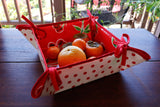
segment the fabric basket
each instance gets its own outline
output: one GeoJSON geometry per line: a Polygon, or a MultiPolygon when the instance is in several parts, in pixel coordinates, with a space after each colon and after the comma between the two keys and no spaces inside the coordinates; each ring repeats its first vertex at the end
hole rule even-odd
{"type": "Polygon", "coordinates": [[[129,46],[128,45],[130,41],[128,34],[123,34],[121,39],[118,38],[102,26],[96,21],[97,17],[92,16],[90,12],[87,10],[89,17],[67,21],[60,22],[40,25],[35,25],[29,20],[24,16],[21,17],[29,24],[23,25],[17,25],[16,29],[17,28],[26,38],[37,50],[39,55],[40,60],[44,70],[43,74],[39,77],[32,90],[31,95],[34,99],[44,95],[52,95],[74,87],[99,79],[126,69],[133,66],[148,60],[150,59],[150,55],[143,51],[129,46]],[[80,33],[80,30],[76,29],[76,26],[82,27],[86,30],[82,33],[87,35],[90,40],[94,40],[103,45],[105,50],[104,54],[95,58],[80,62],[61,67],[58,67],[56,61],[50,64],[47,60],[46,51],[49,45],[53,44],[55,45],[60,44],[64,42],[72,42],[75,38],[75,34],[80,33]]]}

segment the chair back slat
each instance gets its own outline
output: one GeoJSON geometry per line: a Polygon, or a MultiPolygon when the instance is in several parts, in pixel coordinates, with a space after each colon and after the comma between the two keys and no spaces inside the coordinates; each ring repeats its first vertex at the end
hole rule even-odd
{"type": "Polygon", "coordinates": [[[144,15],[143,20],[141,26],[141,28],[145,28],[149,14],[150,13],[146,12],[146,9],[144,15]]]}
{"type": "Polygon", "coordinates": [[[39,7],[40,11],[41,22],[43,23],[43,17],[42,4],[42,0],[38,0],[39,7]]]}
{"type": "Polygon", "coordinates": [[[7,7],[6,2],[6,0],[2,0],[2,2],[5,14],[7,21],[8,22],[10,22],[10,20],[7,7]]]}
{"type": "Polygon", "coordinates": [[[52,22],[56,22],[54,20],[54,7],[53,9],[54,4],[52,0],[50,0],[51,13],[52,17],[52,22]]]}
{"type": "Polygon", "coordinates": [[[154,34],[156,37],[160,38],[160,20],[158,21],[157,21],[156,25],[157,25],[155,29],[154,34]]]}
{"type": "Polygon", "coordinates": [[[153,28],[153,24],[154,24],[152,20],[149,20],[147,28],[147,30],[151,32],[152,28],[153,28]]]}
{"type": "Polygon", "coordinates": [[[26,0],[26,2],[28,10],[29,15],[29,19],[32,21],[31,11],[30,0],[26,0]]]}
{"type": "Polygon", "coordinates": [[[21,17],[19,9],[18,2],[17,0],[14,0],[15,7],[16,9],[17,15],[19,22],[21,22],[21,18],[20,15],[21,17]]]}

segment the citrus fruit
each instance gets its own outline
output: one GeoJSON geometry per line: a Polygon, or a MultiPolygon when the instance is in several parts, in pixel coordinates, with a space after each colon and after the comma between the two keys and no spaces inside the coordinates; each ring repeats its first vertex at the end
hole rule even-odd
{"type": "Polygon", "coordinates": [[[83,50],[85,50],[86,46],[86,42],[82,39],[78,38],[79,39],[75,39],[72,43],[73,46],[76,46],[82,49],[83,50]]]}
{"type": "Polygon", "coordinates": [[[80,48],[76,46],[68,46],[63,49],[61,51],[58,56],[58,63],[60,67],[63,66],[78,62],[86,60],[86,56],[83,50],[80,48]]]}
{"type": "Polygon", "coordinates": [[[50,46],[47,50],[47,52],[46,53],[48,58],[51,59],[57,59],[58,55],[60,51],[60,49],[56,46],[50,46]]]}
{"type": "Polygon", "coordinates": [[[103,54],[103,49],[102,45],[97,42],[94,42],[90,40],[90,42],[89,40],[86,44],[86,48],[85,52],[87,56],[88,57],[95,56],[99,56],[103,54]]]}

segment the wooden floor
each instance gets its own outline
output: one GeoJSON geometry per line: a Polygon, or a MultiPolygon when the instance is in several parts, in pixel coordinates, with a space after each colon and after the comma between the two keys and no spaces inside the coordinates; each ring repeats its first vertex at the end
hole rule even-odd
{"type": "Polygon", "coordinates": [[[130,46],[136,47],[145,51],[151,55],[151,59],[147,62],[142,63],[133,67],[112,75],[92,82],[87,84],[82,85],[55,95],[53,96],[49,96],[41,97],[37,99],[33,99],[30,94],[32,88],[38,78],[43,72],[43,70],[38,57],[37,51],[32,46],[22,35],[18,30],[12,29],[0,29],[0,107],[80,107],[116,107],[160,107],[160,54],[160,41],[154,37],[151,33],[144,29],[109,29],[112,33],[119,37],[120,37],[122,33],[128,33],[130,36],[130,46]]]}

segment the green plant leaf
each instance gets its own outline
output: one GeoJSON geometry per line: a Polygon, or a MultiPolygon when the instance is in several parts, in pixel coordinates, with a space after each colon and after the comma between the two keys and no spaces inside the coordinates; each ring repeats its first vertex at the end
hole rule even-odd
{"type": "Polygon", "coordinates": [[[150,12],[148,11],[152,12],[155,4],[154,2],[152,3],[147,5],[147,11],[150,12]]]}
{"type": "Polygon", "coordinates": [[[81,28],[78,26],[74,25],[74,28],[79,31],[81,31],[81,28]]]}
{"type": "Polygon", "coordinates": [[[85,30],[83,31],[89,30],[89,23],[85,28],[85,30]]]}
{"type": "Polygon", "coordinates": [[[98,30],[98,25],[96,23],[96,30],[98,30]]]}
{"type": "Polygon", "coordinates": [[[156,16],[159,17],[160,17],[160,8],[156,8],[155,13],[156,16]]]}
{"type": "Polygon", "coordinates": [[[102,23],[104,23],[104,21],[102,20],[99,21],[102,23]]]}
{"type": "Polygon", "coordinates": [[[85,30],[84,33],[89,33],[91,31],[89,30],[85,30]]]}
{"type": "Polygon", "coordinates": [[[62,26],[63,29],[64,25],[64,23],[62,26]]]}
{"type": "Polygon", "coordinates": [[[82,20],[81,31],[82,34],[84,31],[84,20],[82,20]]]}
{"type": "Polygon", "coordinates": [[[112,37],[111,41],[114,47],[116,48],[117,46],[118,45],[114,44],[114,38],[112,37]]]}
{"type": "Polygon", "coordinates": [[[102,11],[98,10],[98,14],[101,14],[101,12],[102,11]]]}

